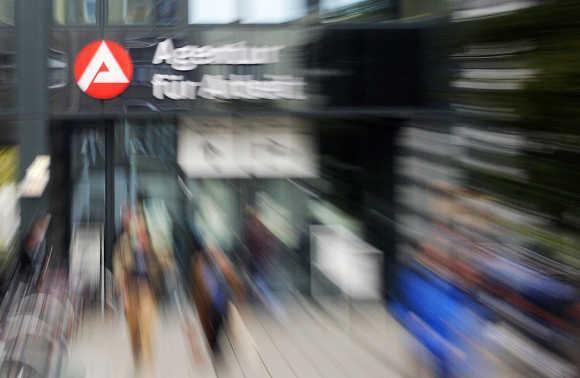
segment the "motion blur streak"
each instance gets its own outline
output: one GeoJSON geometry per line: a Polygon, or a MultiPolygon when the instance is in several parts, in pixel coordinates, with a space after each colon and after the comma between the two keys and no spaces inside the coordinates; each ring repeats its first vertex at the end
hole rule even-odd
{"type": "Polygon", "coordinates": [[[573,378],[580,375],[580,3],[577,0],[0,0],[0,378],[275,377],[351,378],[350,377],[528,377],[573,378]],[[79,85],[72,76],[80,54],[83,62],[77,76],[84,76],[86,85],[79,85]],[[95,56],[86,46],[105,46],[104,55],[95,56]],[[95,93],[119,94],[104,101],[95,93]],[[82,66],[101,68],[83,73],[82,66]]]}

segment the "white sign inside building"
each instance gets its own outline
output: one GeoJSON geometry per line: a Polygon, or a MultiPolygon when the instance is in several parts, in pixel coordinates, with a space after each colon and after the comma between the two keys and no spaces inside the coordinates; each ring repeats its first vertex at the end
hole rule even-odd
{"type": "Polygon", "coordinates": [[[311,134],[302,129],[294,128],[290,126],[282,127],[256,127],[247,133],[248,139],[250,159],[250,168],[253,175],[261,177],[316,177],[317,171],[314,140],[311,134]]]}
{"type": "Polygon", "coordinates": [[[228,119],[214,119],[208,122],[200,121],[187,121],[180,127],[178,147],[178,162],[185,173],[191,177],[317,177],[318,169],[314,138],[306,129],[290,125],[277,127],[254,125],[248,126],[238,125],[234,128],[228,119]]]}
{"type": "Polygon", "coordinates": [[[249,175],[245,173],[240,157],[244,155],[241,147],[237,142],[240,136],[230,125],[227,119],[217,119],[213,121],[189,123],[180,128],[178,142],[178,161],[180,166],[188,176],[197,177],[245,177],[249,175]]]}

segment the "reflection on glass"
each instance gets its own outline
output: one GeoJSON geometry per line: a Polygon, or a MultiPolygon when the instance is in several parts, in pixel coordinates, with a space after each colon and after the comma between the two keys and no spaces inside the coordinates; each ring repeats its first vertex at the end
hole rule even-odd
{"type": "Polygon", "coordinates": [[[247,0],[243,2],[243,5],[244,16],[242,22],[247,23],[279,23],[288,22],[303,17],[306,13],[307,9],[306,0],[247,0]]]}
{"type": "MultiPolygon", "coordinates": [[[[322,0],[320,4],[320,12],[324,22],[360,22],[383,21],[395,18],[399,15],[399,10],[409,4],[416,4],[415,0],[408,1],[404,0],[397,1],[391,0],[322,0]]],[[[417,0],[418,3],[432,3],[431,1],[421,0],[417,0]]]]}
{"type": "Polygon", "coordinates": [[[405,0],[400,2],[400,14],[401,18],[417,17],[426,16],[440,15],[445,13],[447,9],[449,2],[441,0],[433,0],[429,1],[419,0],[405,0]]]}
{"type": "Polygon", "coordinates": [[[95,129],[76,129],[71,136],[71,146],[70,163],[71,175],[70,188],[72,196],[70,210],[70,228],[71,232],[70,257],[70,272],[74,290],[84,291],[86,295],[95,295],[98,291],[100,276],[101,259],[106,202],[105,193],[105,141],[104,130],[95,129]]]}
{"type": "Polygon", "coordinates": [[[15,76],[15,70],[14,53],[4,52],[0,52],[0,87],[10,86],[14,84],[15,76]]]}
{"type": "Polygon", "coordinates": [[[351,6],[364,1],[365,0],[321,0],[320,3],[320,9],[323,11],[332,11],[351,6]]]}
{"type": "Polygon", "coordinates": [[[201,0],[189,0],[189,23],[198,24],[224,24],[239,21],[243,23],[280,23],[287,22],[301,18],[306,14],[307,10],[306,0],[201,0]]]}
{"type": "Polygon", "coordinates": [[[53,0],[53,15],[55,22],[62,25],[71,24],[75,25],[84,24],[96,24],[97,0],[53,0]]]}
{"type": "Polygon", "coordinates": [[[108,20],[110,24],[144,24],[151,23],[154,18],[154,0],[108,0],[108,20]]]}
{"type": "Polygon", "coordinates": [[[194,216],[197,225],[199,225],[200,231],[215,243],[223,250],[231,250],[234,246],[236,234],[235,230],[240,227],[239,218],[240,199],[234,181],[205,179],[201,180],[195,180],[189,181],[189,189],[196,195],[198,208],[194,216]]]}
{"type": "Polygon", "coordinates": [[[14,25],[15,11],[15,0],[0,0],[0,25],[14,25]]]}
{"type": "Polygon", "coordinates": [[[111,24],[148,24],[152,23],[163,24],[170,24],[175,22],[177,13],[178,4],[178,0],[108,0],[108,22],[111,24]]]}
{"type": "Polygon", "coordinates": [[[71,164],[71,168],[73,188],[72,192],[73,196],[73,203],[71,209],[71,220],[73,224],[84,223],[104,222],[105,217],[104,210],[105,181],[104,166],[105,153],[104,142],[104,135],[102,131],[94,130],[82,130],[75,133],[72,138],[71,164]]]}
{"type": "Polygon", "coordinates": [[[211,24],[223,24],[235,22],[238,18],[238,7],[237,0],[189,0],[189,23],[196,23],[200,24],[204,23],[211,24]]]}
{"type": "Polygon", "coordinates": [[[175,22],[177,13],[178,4],[178,0],[155,0],[156,22],[162,24],[170,24],[175,22]]]}
{"type": "MultiPolygon", "coordinates": [[[[128,203],[135,202],[138,198],[145,200],[148,214],[148,218],[157,213],[158,219],[147,219],[149,223],[153,222],[164,229],[161,235],[151,235],[155,243],[163,243],[158,238],[164,238],[171,232],[167,230],[169,214],[178,214],[181,210],[179,202],[179,190],[175,168],[176,152],[176,135],[175,126],[165,121],[141,120],[126,120],[116,125],[115,132],[114,152],[115,174],[115,223],[120,231],[121,220],[119,208],[128,203]]],[[[158,227],[155,232],[161,231],[158,227]]]]}
{"type": "Polygon", "coordinates": [[[50,50],[48,58],[48,86],[50,89],[61,88],[66,86],[67,80],[67,71],[68,63],[65,54],[61,52],[54,50],[50,50]]]}
{"type": "Polygon", "coordinates": [[[165,162],[170,162],[176,160],[176,132],[174,127],[170,124],[161,121],[147,120],[132,120],[124,125],[124,133],[118,135],[118,139],[124,142],[117,144],[117,158],[119,162],[130,161],[131,157],[145,157],[154,159],[165,162]]]}

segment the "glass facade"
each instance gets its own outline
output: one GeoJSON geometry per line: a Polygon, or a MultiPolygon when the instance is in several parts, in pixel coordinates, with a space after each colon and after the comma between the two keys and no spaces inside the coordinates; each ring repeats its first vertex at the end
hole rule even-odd
{"type": "MultiPolygon", "coordinates": [[[[371,80],[376,83],[380,78],[367,76],[379,67],[385,69],[385,62],[373,55],[374,46],[390,43],[398,49],[403,39],[413,37],[406,45],[415,45],[415,36],[403,31],[378,32],[374,30],[355,32],[348,30],[310,30],[306,24],[277,25],[315,15],[314,23],[321,21],[315,10],[329,11],[338,9],[359,14],[370,2],[321,3],[302,0],[217,0],[213,1],[193,0],[53,0],[53,15],[58,25],[93,25],[97,28],[52,28],[49,40],[48,62],[49,110],[51,120],[66,117],[91,120],[104,124],[96,127],[98,136],[75,136],[74,146],[92,146],[90,151],[114,150],[99,163],[105,165],[112,159],[110,167],[97,167],[85,162],[88,156],[75,154],[73,160],[86,165],[71,170],[71,178],[79,187],[70,189],[71,202],[76,209],[70,213],[72,223],[90,220],[105,222],[111,216],[114,232],[119,232],[121,207],[141,197],[146,198],[154,209],[164,208],[171,217],[181,217],[186,211],[193,219],[207,217],[207,228],[225,249],[235,248],[243,209],[247,204],[257,208],[289,249],[297,249],[313,212],[318,218],[333,219],[325,208],[334,207],[355,219],[363,210],[358,202],[365,198],[367,189],[361,188],[368,183],[353,171],[342,169],[343,165],[361,168],[358,160],[368,157],[365,152],[354,149],[349,151],[353,156],[337,156],[347,151],[334,148],[328,143],[320,147],[326,151],[323,161],[326,179],[303,179],[298,187],[279,173],[277,177],[253,177],[255,171],[243,178],[195,176],[184,173],[178,162],[178,137],[181,117],[191,119],[215,113],[229,119],[233,128],[255,127],[265,121],[252,115],[267,110],[275,114],[267,123],[272,128],[286,126],[275,117],[288,116],[288,110],[307,112],[319,106],[366,106],[366,102],[356,103],[367,95],[384,101],[384,92],[360,91],[371,80]],[[244,75],[255,80],[270,80],[271,75],[302,77],[309,68],[322,66],[341,73],[341,77],[316,72],[307,78],[308,101],[262,100],[232,100],[220,101],[201,98],[189,101],[166,98],[159,100],[152,94],[151,78],[154,74],[183,75],[188,80],[199,82],[206,75],[244,75]],[[82,94],[75,85],[70,66],[81,47],[102,36],[127,46],[135,68],[132,84],[123,95],[106,102],[100,102],[82,94]],[[174,48],[189,46],[220,46],[243,41],[249,46],[283,46],[278,61],[272,64],[205,64],[186,72],[178,72],[168,64],[151,64],[159,38],[173,37],[174,48]],[[191,193],[198,192],[204,205],[194,214],[184,207],[184,184],[191,193]],[[156,35],[145,25],[163,25],[180,28],[179,32],[156,35]],[[307,201],[309,187],[316,193],[325,192],[323,200],[307,201]],[[105,198],[103,188],[109,182],[114,188],[114,197],[105,198]],[[250,27],[237,25],[220,28],[221,23],[244,23],[257,25],[250,27]],[[352,61],[352,56],[371,54],[358,62],[352,61]],[[184,7],[188,17],[178,18],[179,10],[184,7]],[[113,128],[113,141],[104,137],[113,128]],[[347,84],[340,88],[333,85],[339,81],[347,84]],[[387,40],[380,39],[379,34],[392,36],[387,40]],[[201,28],[185,24],[208,24],[201,28]],[[344,101],[333,99],[339,93],[344,101]],[[106,214],[104,207],[111,208],[110,214],[106,214]]],[[[403,104],[409,103],[406,94],[416,84],[408,79],[416,69],[411,53],[403,56],[405,70],[396,71],[403,63],[387,66],[387,72],[396,74],[406,84],[399,87],[389,79],[392,94],[403,104]]],[[[335,122],[316,119],[313,131],[335,122]]],[[[364,226],[346,227],[362,238],[364,226]]],[[[342,137],[330,132],[323,137],[327,140],[339,141],[342,137]]],[[[341,143],[358,139],[354,130],[341,143]]],[[[252,163],[270,169],[272,161],[252,163]]],[[[282,148],[268,140],[266,149],[282,148]]],[[[301,120],[288,123],[290,129],[297,127],[301,120]]],[[[387,105],[369,100],[368,104],[379,106],[387,105]]],[[[366,143],[366,139],[360,137],[357,143],[366,143]]],[[[374,197],[382,195],[378,189],[374,197]]]]}
{"type": "MultiPolygon", "coordinates": [[[[362,0],[322,0],[314,2],[307,0],[186,0],[182,2],[178,0],[53,0],[53,17],[57,25],[94,25],[99,23],[100,13],[104,14],[107,25],[148,25],[152,24],[171,25],[179,22],[182,4],[187,8],[185,18],[189,24],[228,24],[232,23],[253,24],[278,24],[300,20],[319,11],[318,17],[324,22],[362,22],[386,20],[390,19],[441,16],[445,15],[449,8],[446,1],[440,0],[427,1],[405,0],[396,1],[362,0]]],[[[14,18],[14,0],[1,0],[0,5],[0,22],[12,26],[14,18]]]]}

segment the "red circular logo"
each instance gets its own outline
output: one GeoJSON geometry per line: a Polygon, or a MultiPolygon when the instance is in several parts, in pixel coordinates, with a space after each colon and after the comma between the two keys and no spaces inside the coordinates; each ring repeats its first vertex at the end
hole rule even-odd
{"type": "Polygon", "coordinates": [[[123,93],[129,85],[133,76],[133,64],[128,51],[119,44],[115,42],[107,40],[99,40],[91,43],[84,47],[77,55],[74,68],[74,75],[78,86],[83,92],[92,97],[100,99],[111,99],[123,93]]]}

